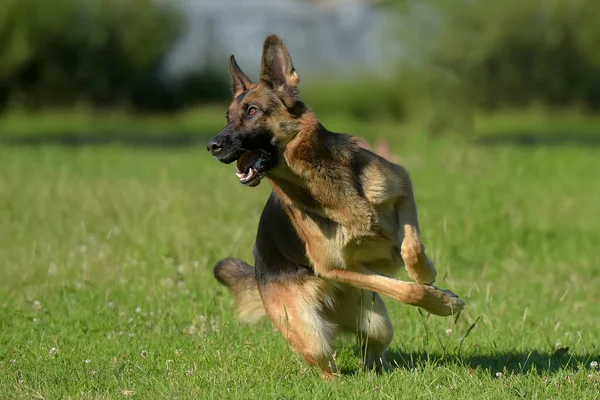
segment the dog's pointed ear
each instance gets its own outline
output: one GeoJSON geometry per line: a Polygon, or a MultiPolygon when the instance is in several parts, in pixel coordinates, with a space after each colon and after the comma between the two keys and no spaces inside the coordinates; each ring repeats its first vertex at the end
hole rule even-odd
{"type": "Polygon", "coordinates": [[[273,34],[268,36],[264,41],[261,68],[261,80],[273,88],[278,89],[288,87],[296,88],[299,82],[299,76],[292,63],[292,60],[288,51],[283,42],[278,36],[273,34]]]}
{"type": "Polygon", "coordinates": [[[238,96],[245,91],[247,91],[253,84],[247,76],[246,76],[237,63],[234,56],[231,54],[229,65],[233,83],[233,87],[234,97],[238,96]]]}

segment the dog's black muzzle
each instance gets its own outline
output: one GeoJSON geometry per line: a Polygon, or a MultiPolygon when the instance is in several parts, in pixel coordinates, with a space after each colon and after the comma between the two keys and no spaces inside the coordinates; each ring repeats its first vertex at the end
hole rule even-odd
{"type": "Polygon", "coordinates": [[[242,147],[239,139],[239,135],[234,135],[231,130],[226,127],[209,141],[207,145],[207,149],[217,160],[226,164],[229,164],[237,160],[245,151],[242,147]]]}

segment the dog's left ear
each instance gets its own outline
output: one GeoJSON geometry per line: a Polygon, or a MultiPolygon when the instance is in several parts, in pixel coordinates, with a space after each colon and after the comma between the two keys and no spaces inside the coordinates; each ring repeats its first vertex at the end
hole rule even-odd
{"type": "Polygon", "coordinates": [[[292,63],[292,60],[288,51],[283,42],[278,36],[273,34],[268,36],[264,41],[261,68],[261,81],[265,82],[271,87],[275,89],[288,88],[296,88],[299,82],[299,76],[292,63]]]}
{"type": "Polygon", "coordinates": [[[232,85],[235,98],[245,91],[252,87],[253,84],[247,76],[246,76],[237,63],[234,56],[232,54],[230,57],[230,70],[232,78],[232,85]]]}

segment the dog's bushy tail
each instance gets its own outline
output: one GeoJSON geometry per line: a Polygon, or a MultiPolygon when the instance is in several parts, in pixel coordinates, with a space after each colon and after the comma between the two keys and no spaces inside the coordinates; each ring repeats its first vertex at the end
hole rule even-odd
{"type": "Polygon", "coordinates": [[[216,279],[221,283],[231,289],[234,295],[239,318],[242,322],[251,323],[255,322],[262,318],[266,314],[258,288],[253,267],[240,259],[232,258],[227,258],[218,262],[214,268],[214,274],[216,279]]]}

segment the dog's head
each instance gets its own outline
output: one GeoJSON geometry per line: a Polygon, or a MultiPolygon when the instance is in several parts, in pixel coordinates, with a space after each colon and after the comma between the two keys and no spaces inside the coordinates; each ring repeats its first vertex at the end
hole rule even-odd
{"type": "Polygon", "coordinates": [[[254,83],[242,72],[233,55],[230,58],[230,70],[233,82],[234,99],[227,111],[227,126],[208,142],[207,149],[220,161],[227,164],[237,161],[237,176],[242,184],[256,187],[265,176],[283,162],[283,151],[286,145],[298,133],[301,116],[306,112],[306,107],[298,98],[297,86],[300,78],[293,66],[290,55],[281,39],[275,35],[269,35],[264,42],[261,67],[260,83],[254,83]]]}

